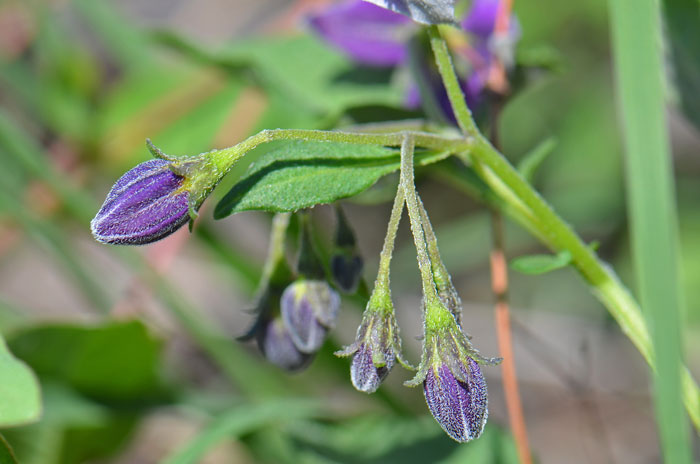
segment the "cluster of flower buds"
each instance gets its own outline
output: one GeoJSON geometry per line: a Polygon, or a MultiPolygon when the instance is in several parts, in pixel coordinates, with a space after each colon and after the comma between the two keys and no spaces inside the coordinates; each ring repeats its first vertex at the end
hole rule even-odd
{"type": "Polygon", "coordinates": [[[301,241],[298,262],[298,278],[294,278],[287,265],[284,253],[284,240],[289,218],[289,214],[279,214],[274,219],[272,236],[270,242],[270,249],[256,309],[257,317],[253,327],[240,339],[245,340],[255,338],[261,351],[268,361],[286,370],[293,371],[306,367],[325,340],[329,330],[333,328],[340,305],[340,296],[323,277],[324,273],[315,250],[311,242],[308,220],[305,215],[300,215],[301,241]]]}

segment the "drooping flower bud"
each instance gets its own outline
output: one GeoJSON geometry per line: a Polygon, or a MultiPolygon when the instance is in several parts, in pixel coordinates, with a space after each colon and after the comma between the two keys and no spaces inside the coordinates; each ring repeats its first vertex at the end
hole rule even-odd
{"type": "Polygon", "coordinates": [[[327,331],[334,326],[340,304],[340,297],[325,281],[317,280],[300,279],[288,286],[281,297],[281,312],[282,318],[289,331],[292,341],[299,351],[306,353],[312,353],[318,350],[324,341],[327,331]]]}
{"type": "Polygon", "coordinates": [[[362,274],[363,262],[358,250],[354,233],[341,207],[335,207],[337,222],[334,244],[334,251],[331,257],[330,264],[330,268],[331,274],[335,283],[340,290],[347,293],[355,293],[362,274]]]}
{"type": "Polygon", "coordinates": [[[364,313],[361,325],[358,329],[355,342],[335,354],[339,356],[352,356],[351,369],[351,381],[357,390],[367,393],[374,392],[389,373],[397,360],[408,367],[408,363],[401,356],[401,341],[399,335],[399,328],[395,318],[393,306],[388,295],[379,297],[375,290],[364,313]]]}
{"type": "Polygon", "coordinates": [[[480,437],[488,416],[488,400],[486,383],[480,368],[479,364],[496,365],[502,358],[485,358],[473,347],[457,322],[454,315],[438,300],[427,305],[425,335],[422,359],[416,376],[405,384],[409,386],[416,386],[422,383],[427,404],[436,421],[450,437],[459,442],[466,442],[480,437]]]}
{"type": "Polygon", "coordinates": [[[295,371],[306,367],[313,357],[313,355],[299,351],[293,342],[288,328],[284,323],[281,318],[277,317],[268,321],[256,335],[258,345],[265,358],[270,362],[288,371],[295,371]]]}
{"type": "Polygon", "coordinates": [[[170,234],[186,223],[190,218],[188,214],[189,202],[189,191],[183,190],[184,178],[171,171],[169,162],[161,159],[155,159],[140,164],[126,173],[115,183],[98,213],[91,223],[92,235],[99,241],[105,243],[139,245],[154,242],[170,234]]]}

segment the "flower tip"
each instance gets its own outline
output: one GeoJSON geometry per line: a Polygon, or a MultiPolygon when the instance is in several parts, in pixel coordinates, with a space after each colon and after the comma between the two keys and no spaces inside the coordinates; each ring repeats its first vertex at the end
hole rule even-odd
{"type": "Polygon", "coordinates": [[[385,356],[385,364],[382,366],[375,365],[373,361],[372,350],[368,345],[362,344],[354,354],[351,365],[351,380],[354,387],[358,390],[369,394],[375,392],[386,377],[393,366],[395,361],[395,357],[392,352],[385,356]]]}
{"type": "Polygon", "coordinates": [[[141,245],[157,241],[169,235],[190,220],[188,212],[189,204],[189,192],[182,189],[184,179],[170,171],[170,162],[160,159],[153,159],[138,165],[123,175],[114,185],[108,194],[101,208],[91,222],[91,231],[97,241],[109,244],[141,245]]]}
{"type": "Polygon", "coordinates": [[[459,442],[467,442],[477,438],[481,435],[488,417],[488,403],[486,383],[478,365],[475,360],[469,360],[468,382],[462,382],[455,377],[447,365],[440,365],[429,369],[424,381],[424,393],[427,404],[431,413],[440,426],[450,437],[459,442]]]}

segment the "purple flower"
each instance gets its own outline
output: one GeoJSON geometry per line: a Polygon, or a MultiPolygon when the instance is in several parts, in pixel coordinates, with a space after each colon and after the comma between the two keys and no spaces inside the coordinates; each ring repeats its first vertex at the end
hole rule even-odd
{"type": "Polygon", "coordinates": [[[449,367],[444,364],[429,369],[424,382],[424,395],[430,411],[438,423],[449,436],[459,442],[467,442],[480,436],[486,423],[488,415],[488,400],[486,383],[478,363],[470,358],[467,364],[463,370],[462,375],[467,381],[460,380],[453,375],[449,367]]]}
{"type": "MultiPolygon", "coordinates": [[[[408,41],[419,29],[404,16],[359,0],[349,0],[334,5],[319,13],[310,20],[315,33],[360,64],[372,66],[385,66],[406,67],[409,54],[408,41]]],[[[513,49],[519,37],[519,28],[514,16],[511,20],[508,37],[495,40],[494,30],[500,0],[474,0],[461,25],[463,30],[453,30],[447,37],[448,45],[453,50],[461,85],[469,106],[474,108],[482,101],[494,57],[498,56],[508,67],[512,61],[513,49]]],[[[437,71],[428,59],[425,64],[419,63],[424,74],[423,79],[432,90],[432,97],[449,118],[452,113],[451,108],[437,71]]],[[[404,101],[407,108],[417,108],[425,96],[420,95],[416,82],[407,85],[404,101]]],[[[396,11],[406,12],[405,4],[410,3],[414,8],[420,2],[387,2],[382,0],[374,3],[393,3],[396,11]]]]}
{"type": "Polygon", "coordinates": [[[334,353],[338,356],[353,356],[351,364],[351,381],[357,390],[367,393],[375,392],[397,360],[408,367],[408,362],[403,360],[401,353],[401,341],[399,335],[399,330],[395,317],[393,307],[389,298],[375,298],[373,294],[363,315],[362,322],[357,332],[356,341],[342,350],[334,353]]]}
{"type": "Polygon", "coordinates": [[[327,331],[333,327],[336,319],[340,304],[340,297],[325,281],[301,279],[288,286],[282,295],[280,304],[282,318],[289,331],[292,341],[299,351],[306,353],[313,353],[319,349],[325,338],[327,331]]]}
{"type": "Polygon", "coordinates": [[[138,165],[123,175],[110,190],[104,203],[91,224],[93,236],[99,241],[104,243],[138,245],[154,242],[170,234],[189,221],[189,192],[183,188],[185,179],[172,171],[170,162],[162,159],[154,159],[138,165]]]}
{"type": "Polygon", "coordinates": [[[460,442],[466,442],[479,437],[483,430],[488,416],[488,400],[486,383],[480,368],[479,364],[497,365],[502,359],[484,357],[473,347],[452,313],[442,302],[433,302],[426,310],[426,325],[422,359],[415,377],[404,384],[410,386],[423,385],[426,402],[431,413],[437,422],[450,437],[460,442]]]}
{"type": "Polygon", "coordinates": [[[474,0],[471,5],[466,17],[462,22],[462,28],[474,35],[486,41],[494,32],[499,5],[502,0],[474,0]]]}
{"type": "Polygon", "coordinates": [[[328,42],[347,54],[356,62],[372,66],[382,66],[389,67],[396,66],[404,62],[409,54],[406,45],[407,40],[414,31],[414,26],[409,18],[364,1],[351,1],[332,5],[318,14],[310,18],[310,24],[314,30],[328,42]]]}

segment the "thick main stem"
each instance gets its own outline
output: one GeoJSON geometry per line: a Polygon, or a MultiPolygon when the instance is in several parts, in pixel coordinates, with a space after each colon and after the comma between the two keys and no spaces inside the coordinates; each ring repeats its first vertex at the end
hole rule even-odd
{"type": "MultiPolygon", "coordinates": [[[[441,36],[437,26],[432,26],[428,29],[432,49],[454,113],[460,127],[466,136],[472,137],[474,141],[470,159],[485,169],[489,175],[477,170],[485,182],[497,191],[505,187],[526,206],[537,220],[535,225],[542,233],[541,237],[547,245],[555,251],[567,250],[571,253],[573,265],[592,287],[596,295],[611,313],[624,333],[628,336],[652,368],[655,366],[649,333],[638,305],[610,268],[599,260],[595,254],[562,219],[558,217],[547,202],[527,183],[517,171],[489,142],[478,130],[467,107],[444,40],[441,36]]],[[[698,432],[700,433],[700,390],[686,368],[683,379],[683,391],[685,406],[698,432]]],[[[512,200],[505,196],[506,201],[512,200]]]]}

